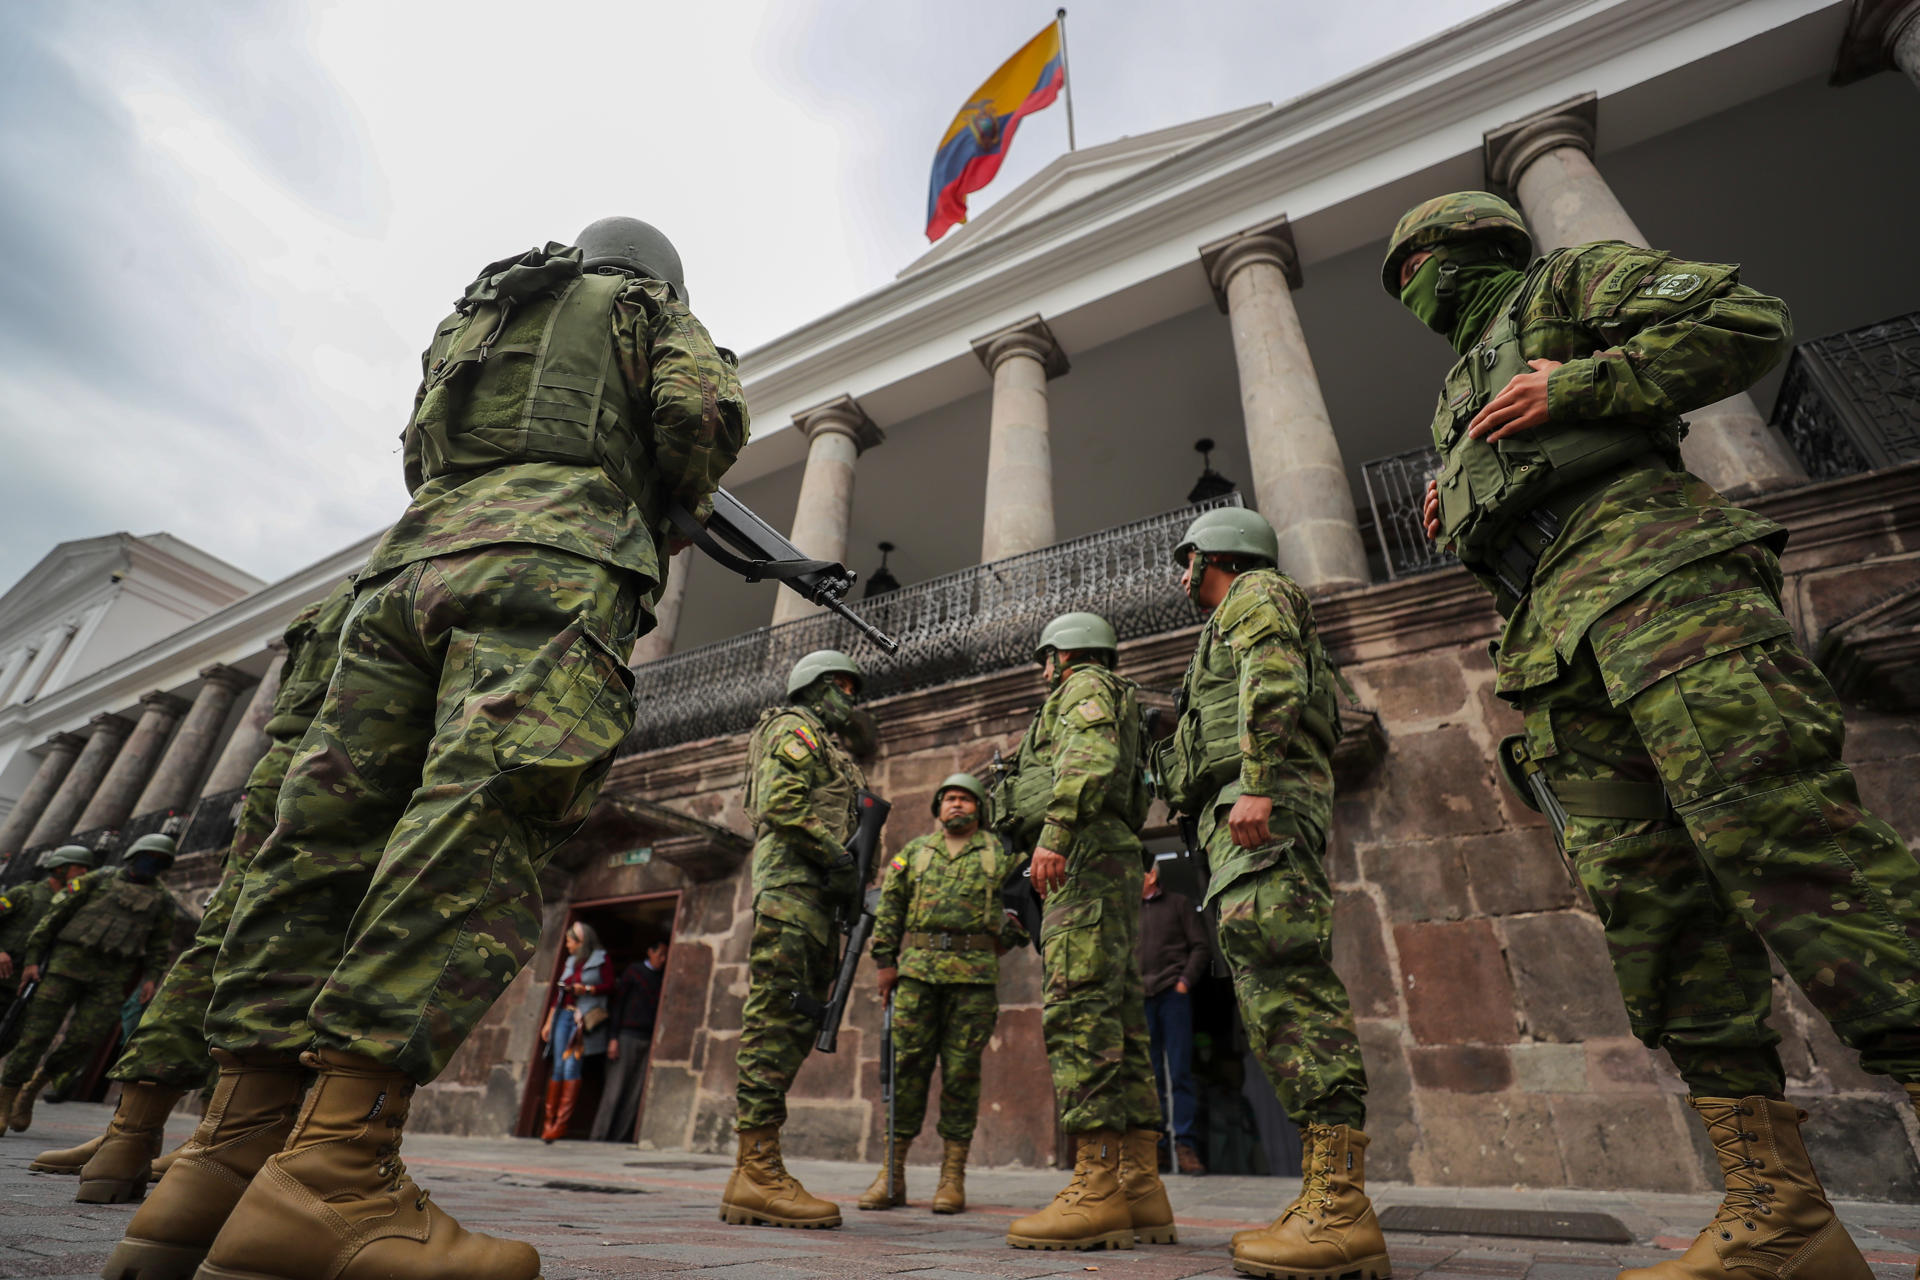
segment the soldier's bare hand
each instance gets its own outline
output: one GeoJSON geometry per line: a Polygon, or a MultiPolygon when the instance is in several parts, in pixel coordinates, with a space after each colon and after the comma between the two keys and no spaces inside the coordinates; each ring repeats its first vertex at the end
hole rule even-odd
{"type": "Polygon", "coordinates": [[[878,968],[876,973],[879,995],[884,1003],[890,1003],[893,991],[898,978],[898,971],[897,967],[878,968]]]}
{"type": "Polygon", "coordinates": [[[11,956],[4,952],[0,952],[0,980],[10,979],[13,975],[14,968],[11,956]]]}
{"type": "Polygon", "coordinates": [[[1552,371],[1561,366],[1559,361],[1536,359],[1527,362],[1533,372],[1517,375],[1478,412],[1468,425],[1468,434],[1476,439],[1495,442],[1544,425],[1548,420],[1548,382],[1552,371]]]}
{"type": "Polygon", "coordinates": [[[29,964],[22,972],[22,983],[27,984],[39,981],[40,975],[40,966],[29,964]]]}
{"type": "Polygon", "coordinates": [[[618,1038],[614,1037],[609,1039],[607,1046],[606,1057],[609,1062],[617,1061],[619,1057],[619,1045],[618,1038]]]}
{"type": "Polygon", "coordinates": [[[1243,794],[1234,803],[1228,817],[1230,832],[1235,844],[1244,849],[1258,848],[1271,840],[1269,821],[1272,807],[1271,798],[1243,794]]]}
{"type": "Polygon", "coordinates": [[[1067,872],[1067,859],[1053,849],[1037,848],[1032,858],[1030,869],[1030,878],[1036,893],[1044,899],[1050,892],[1064,884],[1067,872]]]}
{"type": "Polygon", "coordinates": [[[144,1006],[152,1001],[157,989],[157,983],[153,980],[149,979],[142,982],[138,994],[139,1003],[144,1006]]]}
{"type": "Polygon", "coordinates": [[[1427,483],[1422,517],[1425,530],[1430,540],[1437,539],[1440,533],[1439,498],[1436,479],[1430,478],[1427,483]]]}

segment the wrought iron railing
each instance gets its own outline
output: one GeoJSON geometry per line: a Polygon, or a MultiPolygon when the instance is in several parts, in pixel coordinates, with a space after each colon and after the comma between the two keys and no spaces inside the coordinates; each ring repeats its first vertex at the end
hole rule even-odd
{"type": "Polygon", "coordinates": [[[225,850],[232,840],[245,788],[237,788],[221,792],[204,794],[197,802],[178,837],[178,850],[182,854],[210,850],[225,850]]]}
{"type": "Polygon", "coordinates": [[[826,613],[768,628],[764,627],[637,668],[638,718],[624,750],[634,752],[742,730],[784,695],[784,674],[799,656],[819,648],[839,648],[854,655],[868,674],[863,696],[871,699],[1030,663],[1032,647],[1045,623],[1062,612],[1083,609],[1101,613],[1124,640],[1176,629],[1196,619],[1179,587],[1170,552],[1196,513],[1213,507],[1241,505],[1238,494],[1179,509],[1036,551],[964,570],[858,602],[860,613],[901,643],[898,652],[888,656],[857,636],[847,624],[826,613]]]}
{"type": "Polygon", "coordinates": [[[1883,468],[1920,458],[1920,311],[1801,344],[1793,352],[1775,404],[1772,421],[1789,442],[1812,478],[1818,480],[1883,468]]]}
{"type": "Polygon", "coordinates": [[[1422,518],[1427,484],[1440,471],[1441,459],[1434,449],[1424,448],[1364,462],[1362,474],[1385,567],[1390,579],[1438,570],[1459,563],[1454,556],[1438,548],[1426,535],[1422,518]]]}

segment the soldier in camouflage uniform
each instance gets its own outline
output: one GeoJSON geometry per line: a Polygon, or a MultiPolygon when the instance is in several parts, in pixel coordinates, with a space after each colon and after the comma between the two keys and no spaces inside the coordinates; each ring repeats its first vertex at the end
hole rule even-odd
{"type": "Polygon", "coordinates": [[[1503,745],[1504,760],[1552,822],[1602,920],[1635,1034],[1668,1051],[1688,1084],[1726,1174],[1727,1201],[1683,1258],[1626,1274],[1636,1280],[1702,1280],[1749,1274],[1740,1263],[1843,1279],[1871,1274],[1832,1214],[1804,1150],[1770,1026],[1769,948],[1870,1070],[1920,1089],[1920,867],[1889,826],[1863,808],[1842,757],[1844,721],[1832,688],[1795,642],[1780,606],[1782,527],[1734,505],[1679,465],[1682,414],[1746,389],[1788,350],[1791,332],[1785,304],[1739,283],[1737,269],[1612,242],[1569,246],[1530,263],[1531,241],[1510,205],[1472,191],[1427,201],[1400,220],[1383,267],[1383,285],[1462,354],[1441,392],[1432,433],[1446,464],[1427,494],[1426,527],[1489,588],[1506,619],[1496,656],[1497,690],[1524,713],[1526,734],[1503,745]],[[1752,1153],[1776,1150],[1761,1178],[1752,1153]]]}
{"type": "MultiPolygon", "coordinates": [[[[655,229],[631,219],[604,219],[583,231],[576,246],[554,244],[485,266],[435,332],[403,446],[411,503],[360,573],[328,691],[288,770],[272,830],[245,876],[217,962],[206,1035],[241,1070],[304,1061],[319,1073],[283,1150],[265,1161],[205,1254],[207,1269],[290,1280],[459,1274],[472,1280],[533,1280],[540,1262],[530,1246],[466,1232],[410,1181],[397,1154],[413,1088],[434,1078],[530,956],[539,932],[539,870],[585,818],[634,715],[626,658],[664,579],[671,505],[705,516],[715,486],[746,440],[747,414],[733,365],[687,308],[677,253],[655,229]]],[[[214,1223],[189,1224],[184,1200],[178,1214],[150,1224],[196,1238],[127,1237],[109,1264],[120,1272],[173,1273],[214,1223]]],[[[159,1183],[161,1193],[188,1168],[179,1163],[159,1183]]]]}
{"type": "Polygon", "coordinates": [[[998,956],[1026,942],[1026,934],[1001,908],[1000,891],[1007,867],[999,841],[980,829],[987,797],[978,779],[960,772],[941,782],[930,807],[941,828],[911,841],[888,865],[871,945],[881,998],[893,1004],[894,1121],[891,1158],[859,1201],[861,1209],[883,1209],[906,1203],[904,1159],[923,1122],[935,1063],[941,1072],[939,1133],[944,1145],[940,1177],[931,1207],[935,1213],[959,1213],[965,1209],[964,1173],[979,1108],[981,1058],[998,1018],[998,956]]]}
{"type": "MultiPolygon", "coordinates": [[[[207,903],[192,944],[176,958],[109,1075],[124,1086],[107,1132],[75,1148],[42,1152],[29,1167],[37,1171],[81,1176],[75,1199],[83,1203],[121,1203],[139,1196],[146,1182],[160,1177],[185,1150],[207,1165],[205,1179],[176,1179],[168,1198],[190,1193],[205,1212],[222,1202],[228,1211],[240,1192],[235,1179],[222,1176],[232,1152],[245,1147],[261,1160],[283,1146],[301,1079],[298,1066],[230,1074],[218,1081],[208,1114],[259,1114],[263,1122],[229,1135],[221,1152],[207,1153],[210,1124],[172,1154],[157,1159],[166,1117],[183,1094],[203,1084],[212,1065],[202,1026],[213,989],[213,967],[248,865],[271,831],[280,787],[298,744],[318,710],[335,667],[339,635],[353,597],[352,580],[343,580],[328,596],[301,609],[285,629],[281,679],[265,729],[270,745],[247,779],[221,878],[207,903]]],[[[158,1198],[140,1212],[150,1221],[168,1216],[168,1206],[158,1198]]]]}
{"type": "Polygon", "coordinates": [[[1069,613],[1048,623],[1035,650],[1050,691],[1021,742],[1012,770],[995,794],[994,814],[1020,847],[1032,847],[1031,881],[1042,898],[1043,1028],[1062,1129],[1076,1140],[1075,1176],[1044,1210],[1012,1223],[1007,1243],[1019,1248],[1084,1249],[1176,1241],[1172,1212],[1156,1169],[1160,1109],[1149,1058],[1143,984],[1135,960],[1144,865],[1139,834],[1148,808],[1140,712],[1132,683],[1114,671],[1118,642],[1110,625],[1093,613],[1069,613]]]}
{"type": "Polygon", "coordinates": [[[720,1217],[728,1223],[813,1228],[838,1227],[842,1220],[835,1205],[811,1195],[784,1167],[780,1144],[788,1091],[819,1030],[818,1022],[792,1007],[795,992],[825,1002],[834,978],[837,911],[861,891],[846,845],[857,825],[856,794],[866,781],[841,737],[855,724],[854,702],[865,676],[846,654],[823,649],[802,657],[789,672],[786,703],[764,712],[748,741],[746,812],[754,824],[752,932],[748,960],[748,988],[737,1052],[737,1163],[723,1195],[720,1217]]]}
{"type": "Polygon", "coordinates": [[[4,1020],[22,984],[22,972],[30,960],[26,947],[27,940],[56,895],[94,865],[95,852],[83,845],[67,845],[41,853],[34,864],[43,874],[38,878],[0,893],[0,1020],[4,1020]]]}
{"type": "Polygon", "coordinates": [[[156,876],[173,862],[172,838],[153,834],[134,841],[121,866],[86,873],[55,896],[24,942],[29,961],[22,971],[23,982],[40,982],[23,1018],[19,1038],[0,1072],[0,1110],[15,1131],[30,1127],[35,1098],[48,1079],[84,1067],[104,1042],[114,1037],[128,986],[137,982],[142,1003],[149,1001],[166,966],[179,907],[156,876]],[[59,1046],[48,1053],[64,1019],[69,1024],[59,1046]]]}
{"type": "Polygon", "coordinates": [[[1253,511],[1228,507],[1196,517],[1174,553],[1187,593],[1207,619],[1184,679],[1175,734],[1155,747],[1155,776],[1171,809],[1197,817],[1199,839],[1212,876],[1202,906],[1217,911],[1218,938],[1252,1047],[1283,1105],[1303,1136],[1304,1176],[1300,1192],[1267,1229],[1236,1233],[1231,1246],[1235,1267],[1246,1274],[1302,1280],[1383,1280],[1390,1273],[1385,1242],[1364,1187],[1366,1078],[1346,988],[1331,966],[1332,895],[1323,862],[1334,792],[1331,757],[1340,736],[1337,673],[1317,634],[1312,608],[1300,586],[1276,568],[1279,546],[1272,525],[1253,511]]]}

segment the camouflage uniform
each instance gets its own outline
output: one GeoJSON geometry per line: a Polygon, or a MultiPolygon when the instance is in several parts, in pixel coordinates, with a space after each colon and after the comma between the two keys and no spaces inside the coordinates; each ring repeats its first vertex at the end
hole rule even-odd
{"type": "Polygon", "coordinates": [[[836,960],[835,913],[842,895],[856,891],[849,874],[843,886],[832,873],[857,825],[855,793],[865,785],[864,775],[850,754],[808,707],[788,704],[765,712],[748,740],[748,810],[757,834],[752,856],[753,926],[748,959],[749,982],[737,1052],[736,1129],[743,1131],[784,1125],[787,1093],[819,1030],[817,1022],[792,1008],[791,995],[798,991],[824,1003],[830,993],[836,960]]]}
{"type": "Polygon", "coordinates": [[[999,841],[978,828],[958,851],[950,851],[943,831],[913,839],[890,863],[882,887],[872,944],[874,966],[900,969],[893,995],[895,1138],[911,1140],[920,1133],[935,1063],[941,1070],[939,1136],[948,1141],[970,1143],[978,1117],[981,1058],[998,1017],[998,951],[1024,945],[1027,936],[1000,906],[1000,884],[1006,872],[999,841]]]}
{"type": "Polygon", "coordinates": [[[165,969],[178,907],[159,881],[139,884],[126,877],[120,867],[91,871],[57,894],[25,942],[29,956],[47,955],[39,986],[23,1016],[19,1038],[0,1072],[0,1086],[25,1085],[45,1056],[45,1075],[54,1078],[85,1066],[102,1043],[113,1037],[128,986],[146,977],[158,978],[165,969]],[[46,1052],[71,1011],[66,1034],[51,1056],[46,1052]]]}
{"type": "Polygon", "coordinates": [[[539,928],[538,870],[585,818],[634,716],[627,656],[660,581],[669,500],[701,511],[746,438],[746,411],[732,363],[660,280],[581,274],[579,249],[554,245],[488,266],[435,335],[404,442],[411,503],[359,576],[333,679],[282,786],[274,827],[244,880],[220,954],[206,1028],[214,1048],[290,1055],[314,1046],[361,1055],[421,1082],[432,1080],[530,956],[539,928]]]}
{"type": "MultiPolygon", "coordinates": [[[[1731,504],[1677,464],[1678,415],[1745,389],[1785,352],[1791,335],[1783,303],[1738,284],[1736,270],[1607,242],[1557,250],[1512,279],[1498,309],[1519,339],[1508,365],[1534,357],[1565,361],[1548,379],[1549,423],[1504,445],[1568,424],[1642,433],[1643,450],[1554,501],[1559,531],[1541,550],[1529,589],[1516,596],[1498,572],[1500,547],[1465,557],[1508,614],[1497,652],[1497,690],[1525,714],[1526,750],[1571,816],[1562,837],[1602,920],[1635,1035],[1667,1049],[1696,1096],[1780,1096],[1785,1080],[1770,1027],[1769,947],[1870,1070],[1920,1082],[1920,868],[1893,830],[1863,808],[1842,757],[1844,721],[1828,682],[1797,646],[1780,605],[1780,526],[1731,504]]],[[[1472,369],[1503,363],[1484,334],[1449,375],[1433,427],[1439,448],[1455,442],[1486,396],[1472,369]]]]}
{"type": "Polygon", "coordinates": [[[1162,789],[1172,808],[1195,815],[1212,876],[1204,904],[1218,907],[1218,939],[1252,1046],[1290,1118],[1303,1129],[1316,1123],[1364,1128],[1366,1080],[1346,988],[1331,966],[1332,897],[1323,862],[1333,794],[1331,751],[1337,736],[1338,713],[1332,665],[1317,635],[1310,603],[1296,582],[1274,569],[1241,572],[1204,625],[1183,683],[1181,723],[1159,753],[1162,789]],[[1226,819],[1232,805],[1243,793],[1271,799],[1270,842],[1250,851],[1235,844],[1226,819]]]}
{"type": "Polygon", "coordinates": [[[1026,848],[1049,848],[1067,857],[1067,881],[1046,896],[1042,927],[1044,999],[1043,1029],[1063,1132],[1158,1129],[1161,1118],[1149,1056],[1143,985],[1135,960],[1144,862],[1138,832],[1146,812],[1138,710],[1131,683],[1101,664],[1084,663],[1070,668],[1037,712],[1020,746],[1008,800],[996,808],[1009,816],[1017,843],[1026,848]]]}
{"type": "Polygon", "coordinates": [[[247,869],[272,828],[280,788],[302,737],[319,709],[336,663],[340,632],[353,598],[351,580],[341,582],[327,597],[302,609],[286,627],[282,677],[265,730],[270,746],[249,774],[221,878],[202,915],[193,943],[177,957],[109,1075],[117,1081],[146,1081],[186,1090],[203,1082],[212,1066],[203,1024],[214,989],[214,965],[247,869]]]}

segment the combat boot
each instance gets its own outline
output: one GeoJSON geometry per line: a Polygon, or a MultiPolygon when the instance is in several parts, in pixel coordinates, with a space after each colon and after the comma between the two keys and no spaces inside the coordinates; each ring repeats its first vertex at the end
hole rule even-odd
{"type": "Polygon", "coordinates": [[[1365,1133],[1347,1126],[1313,1125],[1301,1193],[1266,1231],[1235,1234],[1232,1247],[1233,1266],[1240,1273],[1279,1280],[1386,1280],[1391,1275],[1384,1238],[1364,1186],[1364,1154],[1370,1140],[1365,1133]]]}
{"type": "Polygon", "coordinates": [[[19,1086],[12,1086],[0,1085],[0,1135],[4,1135],[6,1128],[6,1122],[19,1092],[19,1086]]]}
{"type": "Polygon", "coordinates": [[[965,1211],[965,1171],[971,1143],[945,1140],[939,1182],[931,1204],[932,1212],[939,1214],[957,1214],[965,1211]]]}
{"type": "MultiPolygon", "coordinates": [[[[63,1149],[52,1149],[39,1153],[28,1167],[30,1171],[65,1176],[77,1176],[85,1165],[107,1140],[107,1134],[103,1132],[86,1142],[74,1147],[63,1149]]],[[[156,1180],[150,1171],[149,1181],[156,1180]]]]}
{"type": "Polygon", "coordinates": [[[1079,1133],[1076,1138],[1076,1160],[1072,1179],[1042,1211],[1016,1220],[1009,1229],[1007,1241],[1010,1247],[1046,1250],[1081,1250],[1135,1247],[1130,1208],[1117,1176],[1123,1136],[1113,1129],[1079,1133]]]}
{"type": "Polygon", "coordinates": [[[29,1128],[33,1120],[35,1102],[47,1082],[48,1078],[44,1070],[36,1070],[24,1086],[20,1087],[7,1112],[8,1123],[13,1131],[22,1132],[29,1128]]]}
{"type": "Polygon", "coordinates": [[[1715,1217],[1680,1258],[1622,1272],[1618,1280],[1759,1280],[1764,1277],[1800,1280],[1872,1280],[1872,1271],[1834,1213],[1808,1157],[1798,1128],[1806,1115],[1788,1103],[1757,1096],[1741,1099],[1691,1097],[1688,1101],[1703,1120],[1720,1165],[1727,1192],[1715,1217]]]}
{"type": "Polygon", "coordinates": [[[1128,1131],[1123,1138],[1118,1179],[1129,1205],[1131,1224],[1137,1244],[1177,1243],[1177,1232],[1169,1200],[1158,1170],[1158,1130],[1137,1129],[1128,1131]]]}
{"type": "Polygon", "coordinates": [[[539,1254],[526,1243],[469,1232],[432,1202],[407,1172],[399,1151],[415,1085],[409,1076],[363,1056],[334,1050],[314,1050],[302,1055],[302,1062],[318,1071],[283,1151],[268,1158],[239,1200],[196,1274],[197,1280],[422,1280],[447,1276],[470,1280],[538,1280],[539,1254]]]}
{"type": "Polygon", "coordinates": [[[905,1180],[905,1158],[913,1140],[896,1138],[892,1140],[891,1182],[889,1186],[889,1165],[884,1162],[872,1183],[857,1201],[857,1208],[864,1210],[882,1210],[907,1204],[905,1180]]]}
{"type": "Polygon", "coordinates": [[[77,1203],[116,1204],[138,1199],[145,1194],[153,1161],[161,1154],[166,1117],[185,1091],[148,1082],[134,1082],[124,1085],[117,1107],[102,1144],[80,1171],[80,1183],[75,1196],[77,1203]]]}
{"type": "Polygon", "coordinates": [[[1242,1241],[1274,1231],[1301,1203],[1311,1182],[1314,1163],[1314,1137],[1316,1130],[1312,1125],[1298,1132],[1302,1146],[1301,1159],[1303,1178],[1301,1190],[1283,1209],[1278,1217],[1266,1227],[1249,1228],[1234,1232],[1230,1238],[1230,1247],[1237,1247],[1242,1241]]]}
{"type": "Polygon", "coordinates": [[[802,1184],[784,1168],[777,1126],[739,1131],[735,1166],[725,1190],[719,1216],[723,1222],[739,1225],[761,1224],[799,1228],[833,1228],[842,1225],[838,1207],[808,1193],[802,1184]]]}
{"type": "Polygon", "coordinates": [[[249,1184],[266,1159],[283,1148],[298,1110],[305,1071],[296,1060],[278,1056],[244,1059],[220,1049],[211,1050],[220,1072],[207,1110],[188,1141],[164,1158],[170,1165],[132,1219],[102,1273],[106,1280],[186,1280],[199,1266],[249,1184]]]}

